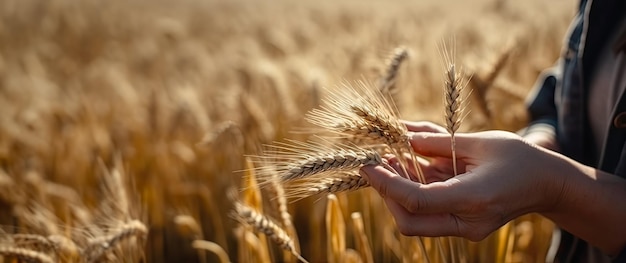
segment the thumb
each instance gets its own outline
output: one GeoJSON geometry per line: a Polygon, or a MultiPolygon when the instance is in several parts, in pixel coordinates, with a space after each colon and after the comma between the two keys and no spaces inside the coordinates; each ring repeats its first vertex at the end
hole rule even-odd
{"type": "MultiPolygon", "coordinates": [[[[419,154],[425,156],[450,157],[452,156],[451,147],[451,138],[450,134],[444,133],[417,132],[410,134],[410,141],[413,149],[419,154]]],[[[473,138],[471,134],[455,134],[454,141],[455,139],[455,149],[457,157],[468,156],[473,150],[476,138],[473,138]]]]}
{"type": "Polygon", "coordinates": [[[447,133],[447,130],[443,127],[435,124],[431,122],[425,121],[412,122],[408,121],[402,121],[402,123],[406,126],[409,131],[414,132],[424,132],[443,133],[447,133]]]}
{"type": "Polygon", "coordinates": [[[417,183],[402,177],[380,166],[367,165],[361,168],[360,174],[366,178],[370,184],[383,198],[393,200],[402,206],[410,213],[433,213],[450,212],[459,209],[459,204],[464,204],[464,200],[466,200],[465,189],[458,179],[452,179],[442,182],[437,182],[426,185],[417,183]]]}

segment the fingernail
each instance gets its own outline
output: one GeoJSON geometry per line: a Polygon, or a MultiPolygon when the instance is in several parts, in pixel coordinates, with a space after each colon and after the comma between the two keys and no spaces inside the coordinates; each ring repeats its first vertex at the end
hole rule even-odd
{"type": "Polygon", "coordinates": [[[359,174],[366,179],[369,180],[369,174],[365,171],[368,169],[372,169],[371,165],[365,165],[367,166],[363,166],[360,170],[359,168],[359,174]]]}

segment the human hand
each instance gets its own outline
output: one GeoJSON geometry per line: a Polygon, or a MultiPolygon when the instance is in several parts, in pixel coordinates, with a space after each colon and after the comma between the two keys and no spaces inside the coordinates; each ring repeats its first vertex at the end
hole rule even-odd
{"type": "MultiPolygon", "coordinates": [[[[489,234],[512,219],[529,212],[538,212],[548,210],[557,203],[560,193],[554,189],[562,190],[564,179],[560,176],[548,176],[547,171],[558,169],[562,163],[560,158],[555,154],[528,143],[513,133],[495,131],[456,135],[456,155],[466,168],[457,176],[453,177],[450,168],[445,176],[430,176],[430,178],[442,178],[426,185],[408,180],[381,167],[375,166],[362,167],[361,172],[384,199],[401,232],[406,235],[433,236],[460,236],[475,241],[481,240],[489,234]]],[[[450,135],[442,133],[419,132],[412,135],[412,145],[418,154],[443,159],[450,159],[450,135]]],[[[438,167],[431,165],[429,169],[438,167]]],[[[444,174],[443,170],[438,171],[444,174]]]]}
{"type": "MultiPolygon", "coordinates": [[[[425,177],[426,183],[429,183],[437,181],[444,181],[454,176],[453,161],[449,156],[431,156],[427,161],[422,158],[418,157],[418,160],[425,177]]],[[[447,130],[443,127],[431,122],[423,121],[415,122],[403,121],[403,123],[412,134],[416,132],[423,132],[447,134],[447,130]]],[[[403,170],[397,156],[386,156],[391,166],[395,168],[398,172],[406,178],[417,180],[417,172],[413,170],[414,165],[408,165],[408,177],[403,174],[403,170]]],[[[461,173],[465,172],[465,163],[461,160],[457,160],[457,172],[461,173]]],[[[406,163],[411,164],[413,161],[410,155],[407,154],[404,158],[406,163]]],[[[446,146],[450,150],[449,138],[446,146]]]]}

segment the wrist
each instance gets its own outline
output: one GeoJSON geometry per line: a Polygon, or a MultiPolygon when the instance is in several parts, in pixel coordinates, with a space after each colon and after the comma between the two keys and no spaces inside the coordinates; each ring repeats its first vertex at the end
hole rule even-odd
{"type": "Polygon", "coordinates": [[[622,226],[626,216],[626,207],[615,203],[626,198],[626,181],[622,178],[595,169],[576,162],[562,155],[559,164],[545,170],[549,176],[554,178],[549,180],[551,185],[546,194],[552,204],[545,207],[540,213],[551,220],[561,228],[599,248],[609,255],[616,255],[626,246],[626,229],[622,226]]]}
{"type": "Polygon", "coordinates": [[[565,209],[564,203],[567,203],[571,198],[571,193],[576,185],[569,179],[567,175],[572,173],[577,169],[569,160],[568,158],[558,153],[549,150],[539,149],[546,154],[546,158],[541,159],[546,161],[536,165],[540,167],[539,180],[542,187],[540,192],[539,199],[536,211],[543,214],[548,217],[549,214],[561,213],[563,209],[565,209]]]}

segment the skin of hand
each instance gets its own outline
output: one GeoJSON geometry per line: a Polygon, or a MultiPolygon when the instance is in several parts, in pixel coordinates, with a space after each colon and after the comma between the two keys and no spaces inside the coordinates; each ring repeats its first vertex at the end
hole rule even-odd
{"type": "MultiPolygon", "coordinates": [[[[406,179],[379,166],[364,166],[360,172],[380,194],[394,217],[401,233],[405,235],[432,236],[459,236],[475,241],[481,240],[512,219],[530,212],[538,212],[552,220],[559,226],[597,246],[610,255],[618,253],[626,244],[626,228],[622,227],[626,219],[626,204],[614,200],[626,200],[626,180],[580,164],[562,155],[531,143],[511,132],[493,131],[456,135],[456,145],[459,173],[456,177],[452,176],[450,145],[450,137],[443,128],[429,123],[405,123],[411,131],[421,131],[411,134],[411,143],[415,151],[422,156],[430,157],[430,161],[420,160],[428,183],[422,184],[406,179]]],[[[390,163],[397,166],[398,161],[391,158],[390,163]]]]}

